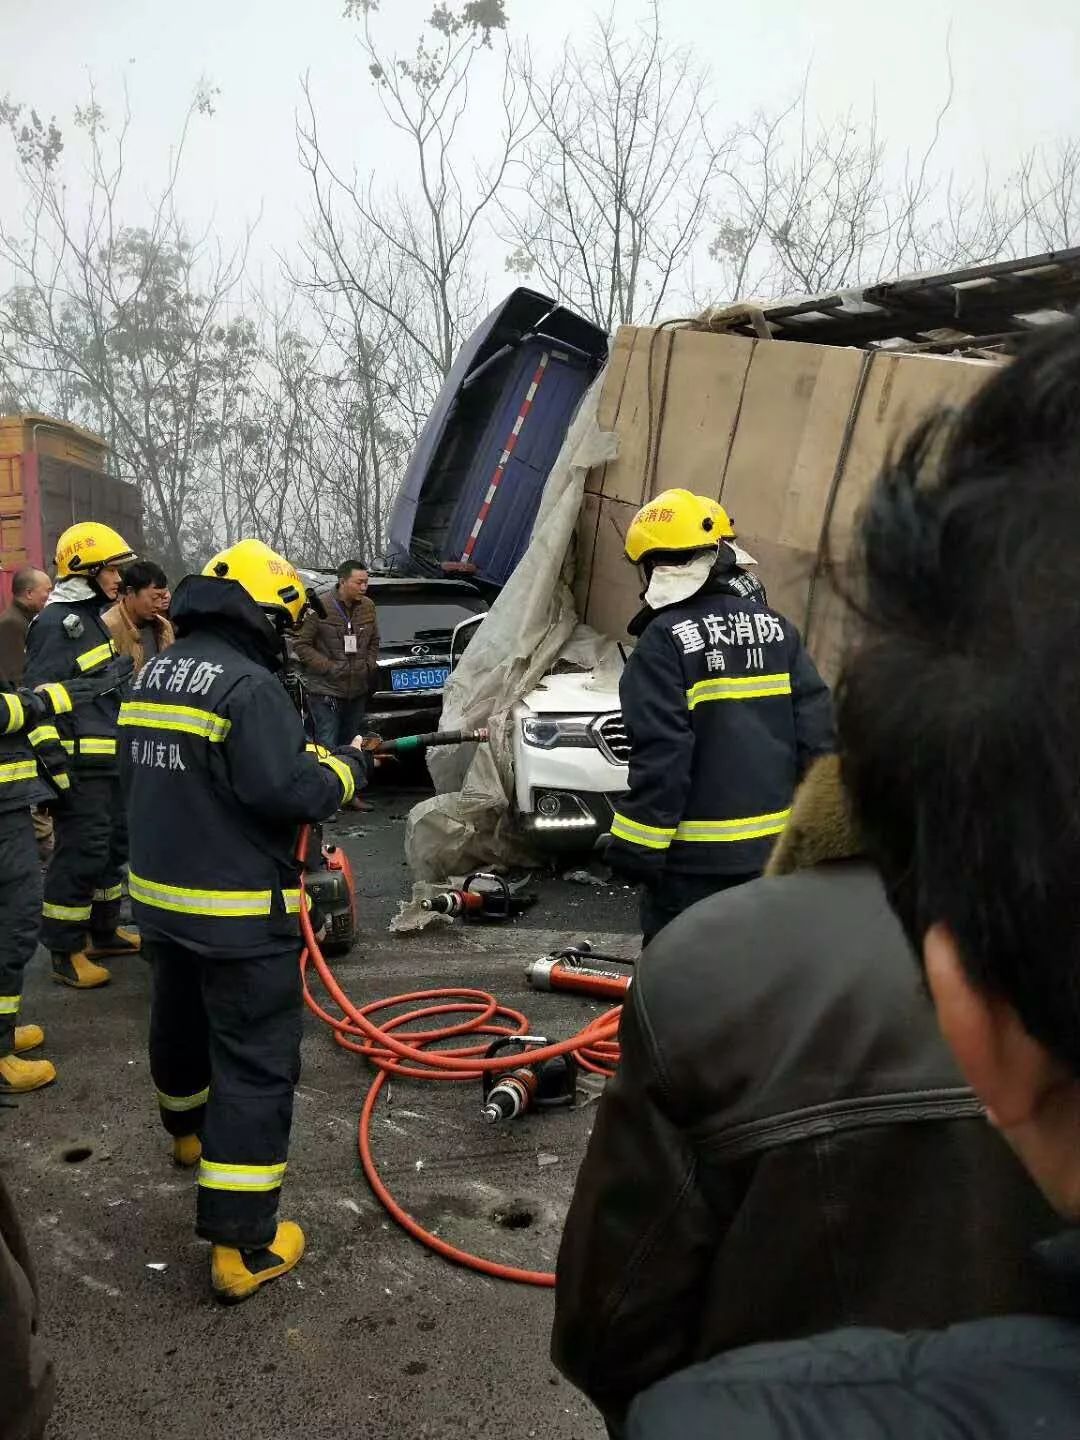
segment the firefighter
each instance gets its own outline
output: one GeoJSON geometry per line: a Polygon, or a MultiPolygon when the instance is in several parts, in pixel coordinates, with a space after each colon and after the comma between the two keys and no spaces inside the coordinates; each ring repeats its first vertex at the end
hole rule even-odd
{"type": "Polygon", "coordinates": [[[759,581],[741,568],[731,519],[719,503],[678,488],[660,494],[637,513],[626,532],[625,554],[643,572],[645,606],[628,627],[637,640],[620,680],[620,701],[630,743],[629,792],[620,798],[612,823],[608,859],[616,873],[643,886],[641,917],[645,944],[690,904],[760,875],[776,835],[783,829],[796,785],[812,759],[834,747],[831,699],[792,622],[768,607],[759,581]]]}
{"type": "MultiPolygon", "coordinates": [[[[61,742],[69,754],[72,783],[66,805],[55,816],[56,844],[45,879],[41,941],[51,951],[54,980],[74,988],[91,989],[108,983],[111,974],[98,960],[139,952],[139,936],[118,927],[126,846],[126,822],[117,769],[117,719],[121,697],[114,691],[58,720],[61,742]]],[[[57,583],[47,604],[28,630],[25,682],[30,688],[95,674],[110,663],[117,652],[101,614],[116,599],[121,583],[120,566],[136,558],[131,548],[115,530],[93,521],[70,526],[58,539],[56,554],[57,583]]]]}
{"type": "Polygon", "coordinates": [[[95,677],[44,686],[40,692],[6,687],[0,691],[0,1091],[22,1093],[40,1088],[55,1080],[55,1069],[47,1059],[23,1060],[22,1055],[44,1044],[44,1032],[38,1025],[18,1025],[25,968],[36,950],[41,922],[42,886],[31,808],[45,797],[63,797],[71,790],[66,753],[62,747],[55,717],[70,714],[75,706],[95,702],[102,693],[123,683],[133,671],[130,659],[117,659],[98,671],[95,677]]]}
{"type": "Polygon", "coordinates": [[[298,833],[301,824],[326,819],[350,801],[367,762],[352,746],[333,752],[306,745],[303,724],[279,677],[285,660],[285,637],[308,607],[304,586],[291,565],[257,540],[243,540],[210,561],[204,572],[181,581],[170,611],[181,639],[140,671],[120,714],[121,757],[129,803],[131,900],[153,971],[149,1058],[163,1125],[172,1138],[175,1163],[198,1168],[196,1230],[212,1244],[212,1287],[220,1299],[238,1301],[299,1263],[304,1235],[295,1223],[277,1220],[279,1193],[286,1169],[294,1090],[299,1075],[302,1004],[300,974],[298,833]]]}

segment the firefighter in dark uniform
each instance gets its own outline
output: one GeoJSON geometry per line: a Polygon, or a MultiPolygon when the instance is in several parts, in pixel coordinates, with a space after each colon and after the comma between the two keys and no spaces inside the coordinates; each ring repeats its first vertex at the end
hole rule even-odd
{"type": "Polygon", "coordinates": [[[277,1221],[279,1192],[286,1170],[294,1088],[299,1077],[302,1004],[299,959],[300,866],[295,856],[300,825],[328,818],[350,801],[367,762],[352,746],[332,753],[307,745],[301,719],[281,681],[285,636],[309,604],[303,583],[291,565],[258,541],[245,539],[213,559],[201,576],[187,576],[177,588],[170,613],[181,639],[137,675],[120,717],[121,757],[129,801],[131,901],[153,970],[150,1059],[161,1115],[179,1165],[199,1164],[196,1233],[212,1242],[212,1284],[219,1298],[239,1301],[301,1260],[305,1239],[297,1224],[277,1221]]]}
{"type": "Polygon", "coordinates": [[[760,582],[741,568],[732,523],[719,503],[676,488],[662,493],[640,510],[626,531],[627,558],[643,570],[645,607],[628,628],[638,638],[620,680],[620,701],[630,743],[629,792],[618,800],[607,857],[615,872],[644,886],[641,915],[645,943],[686,908],[713,893],[757,877],[786,821],[795,787],[812,759],[835,748],[831,699],[792,622],[768,607],[760,582]]]}
{"type": "Polygon", "coordinates": [[[44,1031],[37,1025],[18,1025],[25,970],[36,950],[41,922],[42,886],[31,806],[69,794],[70,780],[56,720],[124,682],[133,670],[129,659],[117,659],[90,678],[44,686],[40,692],[5,687],[0,692],[0,1091],[22,1093],[40,1088],[55,1079],[56,1071],[47,1059],[25,1060],[22,1055],[44,1044],[44,1031]]]}
{"type": "MultiPolygon", "coordinates": [[[[51,952],[54,980],[77,989],[97,988],[110,980],[110,971],[96,962],[105,957],[138,953],[139,937],[118,927],[126,849],[126,823],[117,765],[117,719],[121,697],[114,691],[58,720],[61,742],[70,757],[71,787],[67,803],[55,816],[56,844],[45,879],[41,940],[51,952]]],[[[44,609],[29,628],[24,683],[31,688],[95,674],[111,662],[117,651],[100,615],[116,598],[121,582],[120,566],[136,558],[127,542],[108,526],[89,521],[71,527],[59,537],[56,554],[57,583],[44,609]]]]}

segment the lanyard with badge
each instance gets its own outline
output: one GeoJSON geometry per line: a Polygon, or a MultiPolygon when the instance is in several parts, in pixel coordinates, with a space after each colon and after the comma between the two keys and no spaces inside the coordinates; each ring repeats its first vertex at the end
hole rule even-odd
{"type": "Polygon", "coordinates": [[[353,655],[357,653],[357,638],[353,631],[352,616],[346,612],[336,594],[333,599],[345,623],[344,650],[345,655],[353,655]]]}

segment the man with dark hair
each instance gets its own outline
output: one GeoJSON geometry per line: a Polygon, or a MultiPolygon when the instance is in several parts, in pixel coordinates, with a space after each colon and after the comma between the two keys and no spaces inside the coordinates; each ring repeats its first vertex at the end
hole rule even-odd
{"type": "MultiPolygon", "coordinates": [[[[301,624],[294,645],[296,658],[303,671],[314,721],[316,742],[331,750],[348,743],[365,728],[368,697],[374,687],[380,640],[375,605],[367,595],[368,571],[362,559],[345,559],[338,568],[338,582],[325,600],[325,619],[311,611],[301,624]]],[[[366,810],[367,804],[356,797],[351,807],[366,810]]]]}
{"type": "Polygon", "coordinates": [[[153,562],[137,561],[124,569],[120,598],[102,617],[119,654],[131,655],[137,673],[145,663],[169,647],[175,639],[172,625],[162,612],[162,598],[168,594],[168,582],[164,571],[153,562]]]}
{"type": "MultiPolygon", "coordinates": [[[[1080,326],[1071,324],[1042,336],[985,386],[961,414],[927,423],[879,482],[862,523],[861,611],[866,633],[848,660],[839,696],[840,747],[846,783],[859,825],[922,964],[941,1031],[988,1116],[1064,1219],[1075,1227],[1080,1216],[1080,702],[1075,654],[1080,608],[1080,326]]],[[[791,1343],[733,1351],[661,1383],[636,1401],[627,1430],[633,1440],[699,1440],[944,1440],[945,1435],[995,1440],[1080,1435],[1080,1230],[1073,1228],[1039,1247],[1049,1273],[1059,1278],[1065,1319],[1018,1315],[912,1334],[850,1329],[791,1343]]]]}

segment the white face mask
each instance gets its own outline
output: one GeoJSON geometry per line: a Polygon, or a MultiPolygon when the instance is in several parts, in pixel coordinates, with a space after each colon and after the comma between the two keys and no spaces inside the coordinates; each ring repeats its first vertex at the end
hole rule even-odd
{"type": "Polygon", "coordinates": [[[707,551],[698,555],[688,563],[672,565],[659,565],[655,567],[644,596],[645,604],[655,610],[687,600],[698,592],[708,579],[717,557],[715,551],[707,551]]]}

